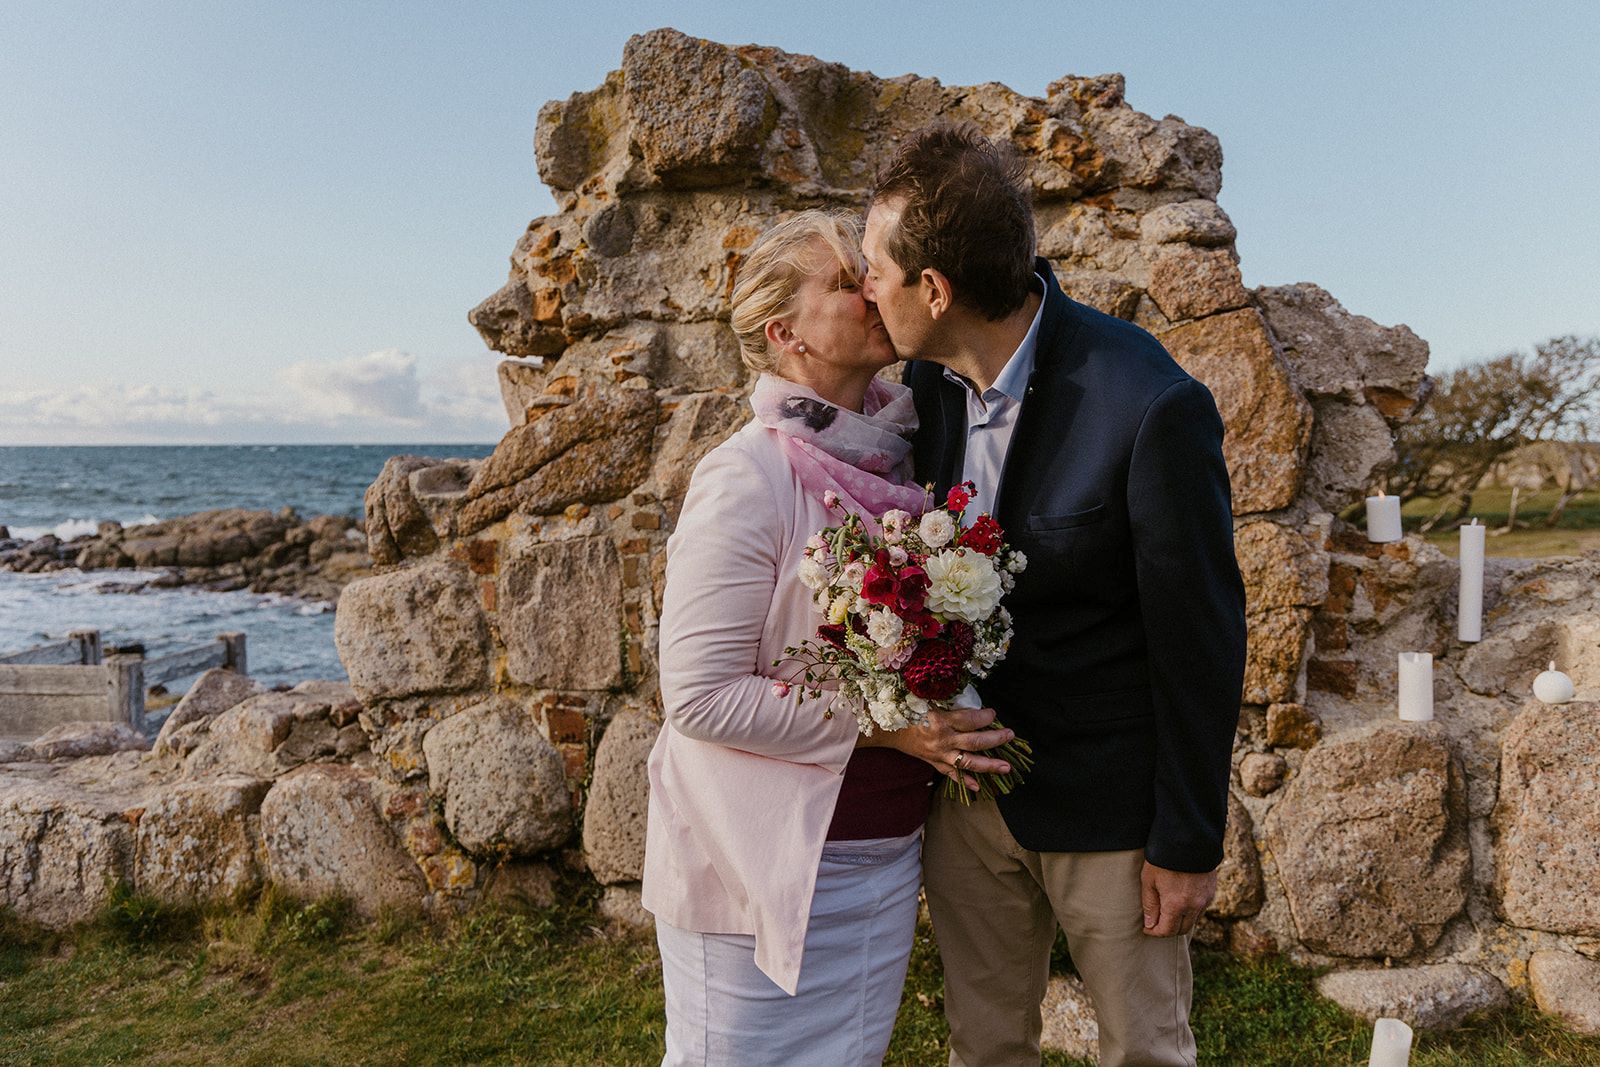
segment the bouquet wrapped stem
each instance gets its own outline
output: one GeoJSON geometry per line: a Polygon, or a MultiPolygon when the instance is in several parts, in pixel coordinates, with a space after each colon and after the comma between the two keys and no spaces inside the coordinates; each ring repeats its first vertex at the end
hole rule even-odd
{"type": "MultiPolygon", "coordinates": [[[[1000,525],[986,513],[963,525],[973,486],[968,483],[950,490],[943,507],[927,508],[917,520],[904,510],[889,510],[871,524],[845,509],[831,490],[822,497],[827,508],[841,512],[841,521],[810,536],[798,574],[824,619],[814,638],[784,651],[797,666],[789,680],[774,683],[783,693],[798,683],[805,695],[821,696],[820,684],[832,680],[855,711],[863,735],[925,723],[930,710],[981,705],[971,681],[983,678],[1005,656],[1012,638],[1012,619],[1000,602],[1026,564],[1025,556],[1004,543],[1000,525]]],[[[975,774],[978,795],[987,798],[1011,792],[1033,763],[1028,742],[1017,737],[983,754],[1005,760],[1011,767],[1009,774],[975,774]]],[[[970,802],[972,792],[955,778],[946,778],[946,794],[970,802]]]]}

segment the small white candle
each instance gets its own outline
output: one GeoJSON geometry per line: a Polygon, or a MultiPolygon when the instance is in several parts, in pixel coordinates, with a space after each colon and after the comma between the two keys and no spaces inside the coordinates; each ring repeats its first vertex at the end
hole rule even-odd
{"type": "Polygon", "coordinates": [[[1568,675],[1557,670],[1555,662],[1551,660],[1546,671],[1539,674],[1533,684],[1533,691],[1536,698],[1547,704],[1557,704],[1569,702],[1574,699],[1575,693],[1574,683],[1568,675]]]}
{"type": "Polygon", "coordinates": [[[1367,521],[1366,532],[1369,541],[1377,543],[1395,542],[1401,540],[1403,535],[1402,529],[1399,496],[1387,496],[1380,490],[1379,495],[1366,498],[1367,521]]]}
{"type": "Polygon", "coordinates": [[[1482,611],[1486,528],[1474,518],[1472,523],[1459,528],[1460,536],[1459,554],[1460,574],[1458,616],[1458,639],[1463,642],[1479,642],[1482,635],[1482,611]]]}
{"type": "Polygon", "coordinates": [[[1433,720],[1433,685],[1431,652],[1400,652],[1399,657],[1399,719],[1406,721],[1429,721],[1433,720]]]}
{"type": "Polygon", "coordinates": [[[1403,1021],[1392,1018],[1381,1018],[1376,1021],[1372,1046],[1369,1061],[1369,1067],[1407,1067],[1413,1036],[1413,1030],[1403,1021]]]}

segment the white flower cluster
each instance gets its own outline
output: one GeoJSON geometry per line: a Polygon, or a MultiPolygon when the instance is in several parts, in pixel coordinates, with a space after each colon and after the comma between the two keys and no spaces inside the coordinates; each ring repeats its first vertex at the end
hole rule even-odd
{"type": "Polygon", "coordinates": [[[941,551],[927,559],[925,566],[929,579],[927,605],[932,610],[971,624],[979,623],[993,612],[1006,589],[989,556],[968,549],[958,548],[941,551]]]}

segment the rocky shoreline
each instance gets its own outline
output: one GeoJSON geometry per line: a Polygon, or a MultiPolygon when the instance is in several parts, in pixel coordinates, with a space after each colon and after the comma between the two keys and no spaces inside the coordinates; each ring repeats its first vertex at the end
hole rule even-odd
{"type": "Polygon", "coordinates": [[[96,532],[65,541],[51,533],[30,541],[10,537],[7,528],[0,525],[0,571],[39,573],[76,568],[83,571],[130,569],[163,572],[156,578],[131,580],[116,591],[136,592],[146,588],[196,587],[214,591],[248,590],[257,593],[275,593],[302,599],[335,602],[346,584],[373,573],[365,536],[358,520],[338,515],[301,516],[290,506],[275,511],[234,508],[210,510],[136,526],[103,521],[96,532]]]}

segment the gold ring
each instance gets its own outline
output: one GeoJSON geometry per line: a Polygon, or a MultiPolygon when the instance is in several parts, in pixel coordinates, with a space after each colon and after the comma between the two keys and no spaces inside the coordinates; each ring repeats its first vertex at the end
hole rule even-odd
{"type": "Polygon", "coordinates": [[[963,761],[966,755],[965,751],[959,751],[952,761],[954,768],[958,771],[962,770],[963,761]]]}

